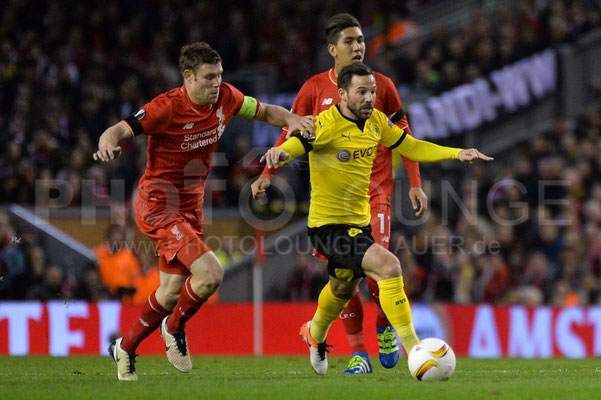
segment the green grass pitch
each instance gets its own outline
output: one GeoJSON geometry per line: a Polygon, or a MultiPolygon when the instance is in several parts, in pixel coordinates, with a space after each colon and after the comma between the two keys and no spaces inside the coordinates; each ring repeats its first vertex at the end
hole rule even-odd
{"type": "Polygon", "coordinates": [[[0,399],[202,399],[300,399],[304,400],[397,399],[589,399],[599,398],[601,389],[601,363],[600,359],[569,360],[565,359],[537,360],[504,359],[490,360],[459,358],[454,376],[448,382],[417,382],[410,376],[403,358],[393,370],[383,369],[375,357],[374,374],[352,376],[341,374],[346,366],[347,358],[330,357],[330,369],[325,377],[313,373],[307,357],[197,357],[193,359],[194,369],[188,374],[178,373],[163,356],[139,356],[137,364],[139,382],[118,382],[116,375],[116,369],[111,359],[104,357],[75,356],[62,358],[40,356],[12,357],[2,356],[0,360],[0,399]]]}

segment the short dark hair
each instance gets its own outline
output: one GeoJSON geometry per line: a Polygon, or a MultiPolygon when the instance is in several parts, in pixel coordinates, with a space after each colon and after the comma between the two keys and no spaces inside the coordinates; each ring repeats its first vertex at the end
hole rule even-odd
{"type": "Polygon", "coordinates": [[[217,64],[223,61],[222,60],[218,52],[205,42],[195,42],[181,47],[179,61],[179,68],[182,73],[186,70],[193,70],[201,64],[217,64]]]}
{"type": "Polygon", "coordinates": [[[340,32],[345,29],[351,27],[356,27],[361,28],[359,21],[351,15],[347,13],[341,13],[333,16],[329,19],[326,25],[325,32],[327,43],[336,45],[338,41],[340,32]]]}
{"type": "Polygon", "coordinates": [[[366,65],[362,63],[353,63],[341,69],[338,76],[338,87],[348,91],[348,89],[352,80],[353,76],[361,76],[372,75],[374,74],[372,69],[366,65]]]}

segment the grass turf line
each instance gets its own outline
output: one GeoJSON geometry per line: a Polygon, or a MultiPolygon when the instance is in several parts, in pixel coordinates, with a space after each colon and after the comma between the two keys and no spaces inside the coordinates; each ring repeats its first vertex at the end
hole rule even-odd
{"type": "Polygon", "coordinates": [[[214,400],[221,399],[326,399],[340,400],[385,398],[520,399],[586,399],[597,398],[600,389],[601,365],[598,359],[572,360],[565,359],[535,360],[505,359],[490,360],[459,358],[454,376],[448,382],[417,382],[409,375],[405,359],[401,359],[398,366],[392,370],[382,369],[376,357],[372,359],[375,373],[364,375],[343,375],[348,359],[331,357],[327,375],[319,376],[313,373],[307,357],[193,357],[193,371],[185,375],[176,371],[163,356],[140,356],[137,365],[139,382],[118,382],[116,375],[116,368],[109,357],[91,356],[74,356],[63,358],[40,356],[15,357],[1,356],[0,361],[0,399],[154,399],[189,398],[214,400]]]}

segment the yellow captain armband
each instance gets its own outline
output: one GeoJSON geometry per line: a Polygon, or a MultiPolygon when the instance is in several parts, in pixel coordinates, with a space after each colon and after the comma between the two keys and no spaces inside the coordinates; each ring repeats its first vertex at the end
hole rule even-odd
{"type": "Polygon", "coordinates": [[[257,114],[260,108],[260,104],[255,98],[248,96],[244,96],[244,100],[242,105],[237,115],[246,118],[250,118],[248,119],[254,118],[257,114]]]}

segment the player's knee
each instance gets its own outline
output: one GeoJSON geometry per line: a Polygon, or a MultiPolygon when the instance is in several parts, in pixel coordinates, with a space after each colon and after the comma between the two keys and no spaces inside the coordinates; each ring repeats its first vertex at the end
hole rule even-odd
{"type": "Polygon", "coordinates": [[[193,287],[194,292],[201,298],[207,298],[214,293],[215,293],[221,284],[221,280],[206,278],[201,281],[197,282],[193,287]]]}
{"type": "Polygon", "coordinates": [[[381,257],[380,264],[380,269],[379,274],[383,279],[387,279],[391,278],[400,277],[402,274],[401,266],[399,261],[391,252],[381,257]]]}
{"type": "Polygon", "coordinates": [[[347,281],[338,280],[330,279],[330,290],[334,296],[343,299],[351,299],[354,295],[356,293],[358,282],[357,280],[349,282],[347,281]]]}
{"type": "Polygon", "coordinates": [[[331,288],[332,294],[337,297],[343,299],[350,299],[353,297],[356,290],[355,286],[351,285],[332,285],[331,288]]]}
{"type": "Polygon", "coordinates": [[[217,290],[223,281],[223,269],[219,263],[212,263],[205,265],[201,272],[193,275],[191,281],[191,285],[195,293],[199,295],[200,297],[209,296],[217,290]]]}
{"type": "Polygon", "coordinates": [[[207,276],[205,285],[210,288],[213,292],[217,290],[221,284],[223,280],[224,273],[223,268],[219,265],[214,268],[211,271],[207,276]]]}

